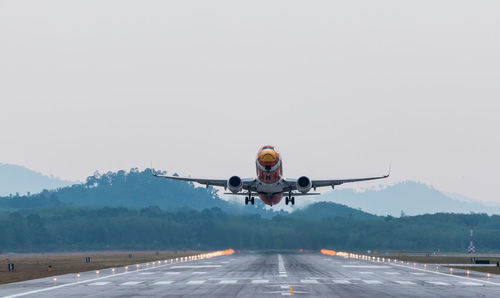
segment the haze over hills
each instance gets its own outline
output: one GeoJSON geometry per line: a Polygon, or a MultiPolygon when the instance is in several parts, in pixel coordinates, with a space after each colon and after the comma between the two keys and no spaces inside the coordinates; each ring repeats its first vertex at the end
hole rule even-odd
{"type": "Polygon", "coordinates": [[[7,196],[11,194],[14,195],[18,193],[22,195],[28,192],[33,193],[38,193],[45,189],[54,189],[74,184],[79,182],[66,180],[51,176],[48,176],[43,174],[18,165],[6,164],[0,164],[0,196],[7,196]]]}
{"type": "MultiPolygon", "coordinates": [[[[388,215],[399,217],[402,210],[407,215],[431,214],[440,212],[461,213],[468,213],[472,212],[494,214],[500,214],[500,205],[490,205],[468,199],[464,196],[442,192],[428,185],[412,181],[406,181],[382,189],[359,192],[351,189],[337,189],[331,192],[326,193],[319,198],[321,201],[334,202],[347,205],[353,208],[358,208],[369,213],[380,215],[388,215]]],[[[318,198],[307,197],[303,199],[296,200],[299,207],[318,201],[318,198]]]]}
{"type": "MultiPolygon", "coordinates": [[[[402,182],[385,188],[360,192],[349,189],[338,189],[318,197],[297,197],[295,208],[285,206],[284,202],[266,210],[258,199],[255,206],[244,206],[242,197],[232,198],[220,198],[214,188],[198,187],[194,184],[151,177],[150,169],[142,171],[138,170],[111,172],[89,176],[85,183],[77,183],[44,175],[20,166],[0,164],[0,196],[19,193],[21,197],[29,191],[33,198],[42,199],[37,201],[27,200],[3,201],[0,205],[11,208],[32,206],[36,207],[65,204],[94,207],[117,207],[140,208],[151,206],[157,206],[165,210],[177,210],[183,208],[202,210],[206,208],[218,207],[227,212],[257,213],[270,216],[283,209],[298,212],[300,208],[323,201],[336,203],[377,215],[400,217],[402,209],[406,215],[413,215],[442,212],[467,213],[472,212],[494,214],[500,214],[500,206],[489,205],[469,199],[461,195],[446,193],[424,184],[411,181],[402,182]],[[33,196],[44,189],[51,190],[39,196],[33,196]]],[[[335,214],[352,214],[338,207],[335,214]]],[[[315,211],[322,213],[324,211],[320,208],[315,211]]]]}

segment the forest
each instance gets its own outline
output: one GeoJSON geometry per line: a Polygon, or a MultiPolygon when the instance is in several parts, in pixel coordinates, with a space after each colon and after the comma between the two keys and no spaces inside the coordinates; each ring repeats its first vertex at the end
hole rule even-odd
{"type": "Polygon", "coordinates": [[[34,210],[30,209],[0,213],[0,246],[3,252],[67,251],[128,249],[135,250],[176,249],[189,249],[208,250],[225,248],[246,249],[314,249],[329,248],[337,250],[357,250],[452,251],[465,251],[468,244],[468,226],[474,223],[476,231],[475,236],[476,246],[480,252],[496,250],[500,249],[500,216],[490,216],[483,214],[438,214],[399,218],[385,217],[359,218],[351,215],[337,216],[315,217],[315,209],[327,210],[329,207],[334,215],[337,205],[330,203],[317,203],[305,209],[302,214],[278,214],[271,218],[264,218],[257,214],[245,214],[233,215],[225,213],[219,207],[199,211],[186,209],[173,212],[163,210],[155,206],[138,209],[118,207],[91,208],[85,207],[54,207],[34,210]]]}

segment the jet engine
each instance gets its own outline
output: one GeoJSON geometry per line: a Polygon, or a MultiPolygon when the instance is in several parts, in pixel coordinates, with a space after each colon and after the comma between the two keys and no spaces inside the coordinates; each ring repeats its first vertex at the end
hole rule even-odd
{"type": "Polygon", "coordinates": [[[236,193],[242,190],[243,186],[242,180],[240,177],[236,176],[233,176],[229,178],[227,185],[228,188],[231,192],[236,193]]]}
{"type": "Polygon", "coordinates": [[[310,179],[306,176],[301,176],[303,177],[298,178],[297,183],[296,181],[297,190],[302,193],[307,193],[312,187],[312,183],[310,179]]]}

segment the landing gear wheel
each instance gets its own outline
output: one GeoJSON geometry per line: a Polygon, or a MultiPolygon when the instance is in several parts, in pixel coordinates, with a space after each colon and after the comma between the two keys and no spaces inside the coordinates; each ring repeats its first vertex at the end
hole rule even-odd
{"type": "Polygon", "coordinates": [[[255,202],[255,198],[253,197],[251,197],[250,201],[253,206],[255,202]]]}
{"type": "Polygon", "coordinates": [[[293,206],[295,202],[295,198],[293,196],[290,200],[290,201],[293,206]]]}
{"type": "Polygon", "coordinates": [[[288,205],[289,203],[289,197],[285,197],[285,204],[288,205]]]}
{"type": "Polygon", "coordinates": [[[245,197],[245,205],[248,205],[249,201],[249,197],[245,197]]]}

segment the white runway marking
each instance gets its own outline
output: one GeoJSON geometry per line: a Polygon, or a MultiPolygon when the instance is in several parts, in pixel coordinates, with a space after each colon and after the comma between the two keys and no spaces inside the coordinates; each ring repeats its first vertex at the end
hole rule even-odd
{"type": "Polygon", "coordinates": [[[191,280],[193,281],[188,281],[187,284],[190,285],[198,285],[202,284],[206,282],[205,280],[191,280]]]}
{"type": "Polygon", "coordinates": [[[428,274],[417,272],[415,273],[410,273],[410,274],[418,276],[424,276],[428,274]]]}
{"type": "Polygon", "coordinates": [[[174,266],[170,268],[175,269],[188,269],[205,268],[215,268],[222,267],[222,265],[186,265],[184,266],[174,266]]]}
{"type": "Polygon", "coordinates": [[[168,285],[173,283],[173,281],[158,281],[160,282],[155,282],[154,285],[168,285]]]}
{"type": "Polygon", "coordinates": [[[400,273],[396,272],[384,272],[385,274],[392,275],[400,275],[400,273]]]}
{"type": "Polygon", "coordinates": [[[428,283],[435,285],[442,286],[450,286],[450,285],[449,283],[441,282],[435,282],[429,281],[428,283]]]}
{"type": "Polygon", "coordinates": [[[281,254],[278,254],[278,266],[279,276],[282,277],[287,277],[287,274],[281,254]]]}
{"type": "Polygon", "coordinates": [[[91,283],[88,285],[93,285],[98,286],[110,284],[112,282],[93,282],[95,283],[91,283]]]}
{"type": "Polygon", "coordinates": [[[373,272],[357,272],[360,274],[373,274],[373,272]]]}
{"type": "Polygon", "coordinates": [[[363,280],[364,283],[373,285],[377,284],[381,284],[383,283],[377,280],[363,280]]]}
{"type": "Polygon", "coordinates": [[[352,283],[348,280],[333,280],[333,283],[338,284],[350,284],[352,283]]]}
{"type": "Polygon", "coordinates": [[[347,268],[360,268],[377,269],[387,269],[391,268],[390,266],[386,266],[370,265],[341,265],[342,267],[347,268]]]}
{"type": "Polygon", "coordinates": [[[474,282],[458,282],[458,284],[470,286],[482,286],[485,284],[474,282]]]}
{"type": "Polygon", "coordinates": [[[416,270],[418,271],[422,271],[438,275],[457,278],[467,280],[472,280],[484,283],[486,284],[500,286],[500,283],[490,281],[482,280],[477,279],[468,277],[453,275],[448,274],[440,272],[431,271],[429,270],[411,267],[406,266],[397,264],[391,264],[391,266],[395,266],[403,268],[416,270]]]}
{"type": "Polygon", "coordinates": [[[192,272],[192,274],[205,274],[208,272],[192,272]]]}
{"type": "Polygon", "coordinates": [[[403,285],[416,285],[416,283],[409,281],[394,281],[397,283],[403,285]]]}
{"type": "Polygon", "coordinates": [[[268,280],[252,280],[252,282],[250,283],[255,284],[262,284],[267,283],[270,281],[268,280]]]}
{"type": "Polygon", "coordinates": [[[142,272],[138,274],[142,275],[150,275],[155,273],[152,272],[142,272]]]}
{"type": "Polygon", "coordinates": [[[119,285],[124,286],[137,285],[143,283],[139,281],[129,281],[131,282],[126,282],[119,285]]]}
{"type": "Polygon", "coordinates": [[[237,280],[222,280],[218,283],[221,284],[235,284],[239,281],[237,280]]]}
{"type": "Polygon", "coordinates": [[[301,283],[312,284],[318,284],[318,281],[317,280],[307,279],[305,280],[300,280],[301,283]]]}
{"type": "Polygon", "coordinates": [[[165,272],[166,275],[175,275],[181,273],[179,272],[165,272]]]}

